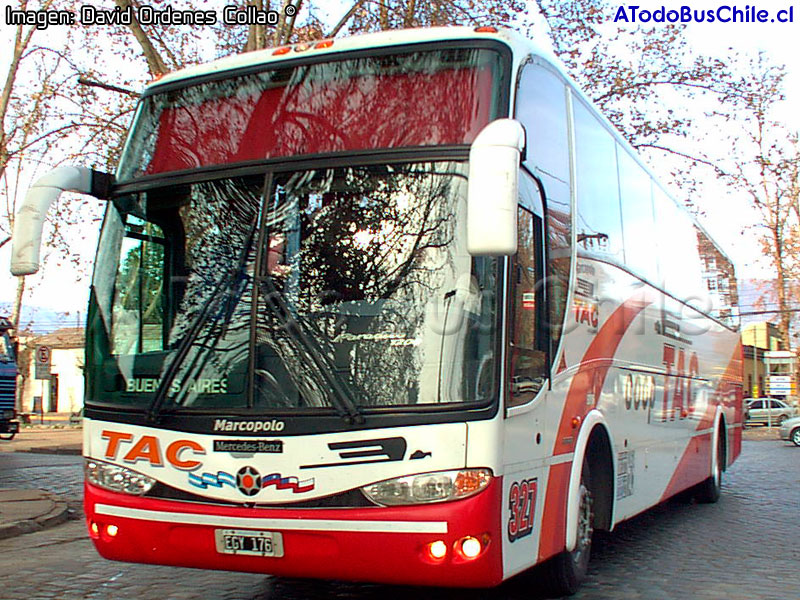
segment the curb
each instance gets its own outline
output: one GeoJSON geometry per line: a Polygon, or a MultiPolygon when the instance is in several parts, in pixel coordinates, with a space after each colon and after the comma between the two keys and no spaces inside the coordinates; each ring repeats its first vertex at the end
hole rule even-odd
{"type": "Polygon", "coordinates": [[[68,520],[68,507],[67,502],[58,496],[49,492],[42,491],[41,494],[44,499],[48,499],[53,503],[53,507],[46,513],[38,516],[9,523],[0,524],[0,540],[38,531],[58,525],[68,520]]]}
{"type": "Polygon", "coordinates": [[[50,446],[46,447],[36,447],[18,450],[18,452],[41,454],[74,455],[81,456],[82,454],[82,447],[80,446],[75,447],[63,446],[50,446]]]}

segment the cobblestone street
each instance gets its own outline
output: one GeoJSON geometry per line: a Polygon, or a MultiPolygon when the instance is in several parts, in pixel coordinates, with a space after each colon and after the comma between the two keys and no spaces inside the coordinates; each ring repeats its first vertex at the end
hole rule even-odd
{"type": "MultiPolygon", "coordinates": [[[[773,440],[745,442],[742,457],[725,476],[723,497],[715,506],[669,502],[618,527],[615,532],[596,545],[590,580],[574,598],[578,600],[790,599],[800,596],[797,573],[800,557],[798,546],[797,510],[800,505],[800,449],[773,440]]],[[[7,599],[116,599],[293,600],[338,598],[360,600],[396,599],[414,597],[427,600],[500,598],[516,600],[535,598],[535,580],[525,576],[493,591],[462,592],[278,579],[261,575],[202,571],[109,562],[98,557],[86,535],[82,518],[77,518],[55,528],[0,542],[0,597],[7,599]]],[[[5,454],[0,469],[0,487],[40,487],[64,495],[75,505],[81,493],[81,458],[64,456],[5,454]]]]}

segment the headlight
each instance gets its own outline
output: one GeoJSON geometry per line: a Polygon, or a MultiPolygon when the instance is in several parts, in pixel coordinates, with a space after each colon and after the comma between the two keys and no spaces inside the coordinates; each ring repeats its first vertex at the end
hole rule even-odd
{"type": "Polygon", "coordinates": [[[85,459],[85,474],[88,481],[93,484],[112,491],[136,495],[142,495],[148,492],[157,481],[153,478],[120,466],[91,459],[85,459]]]}
{"type": "Polygon", "coordinates": [[[440,502],[465,498],[473,495],[484,489],[491,482],[492,475],[490,469],[467,469],[428,473],[396,478],[372,484],[361,488],[362,492],[372,501],[381,505],[403,505],[440,502]]]}

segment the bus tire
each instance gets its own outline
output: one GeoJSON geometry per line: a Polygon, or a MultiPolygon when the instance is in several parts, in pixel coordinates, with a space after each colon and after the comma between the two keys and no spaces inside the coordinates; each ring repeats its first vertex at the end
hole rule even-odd
{"type": "Polygon", "coordinates": [[[723,425],[721,420],[717,429],[717,447],[711,475],[705,480],[696,486],[694,493],[695,500],[700,503],[716,503],[719,499],[721,495],[722,475],[724,469],[725,455],[725,438],[722,431],[723,425]]]}
{"type": "Polygon", "coordinates": [[[578,511],[578,531],[576,547],[571,551],[563,551],[542,565],[542,574],[547,591],[555,596],[562,596],[575,594],[587,577],[591,550],[592,537],[594,529],[593,499],[591,484],[591,475],[588,461],[584,460],[581,476],[580,491],[580,503],[578,511]]]}

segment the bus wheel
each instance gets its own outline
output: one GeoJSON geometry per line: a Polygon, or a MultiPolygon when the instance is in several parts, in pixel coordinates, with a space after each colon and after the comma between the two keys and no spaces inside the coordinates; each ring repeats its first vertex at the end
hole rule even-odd
{"type": "Polygon", "coordinates": [[[565,551],[556,556],[543,565],[544,571],[544,579],[549,592],[557,596],[571,595],[577,592],[580,586],[587,576],[590,557],[593,531],[593,499],[591,491],[589,467],[588,462],[584,462],[581,476],[580,491],[580,502],[578,512],[578,523],[576,547],[571,551],[565,551]]]}
{"type": "Polygon", "coordinates": [[[725,447],[725,441],[721,431],[717,434],[717,450],[711,474],[706,480],[697,485],[694,494],[696,500],[701,503],[715,503],[719,500],[721,493],[722,476],[725,447]]]}

